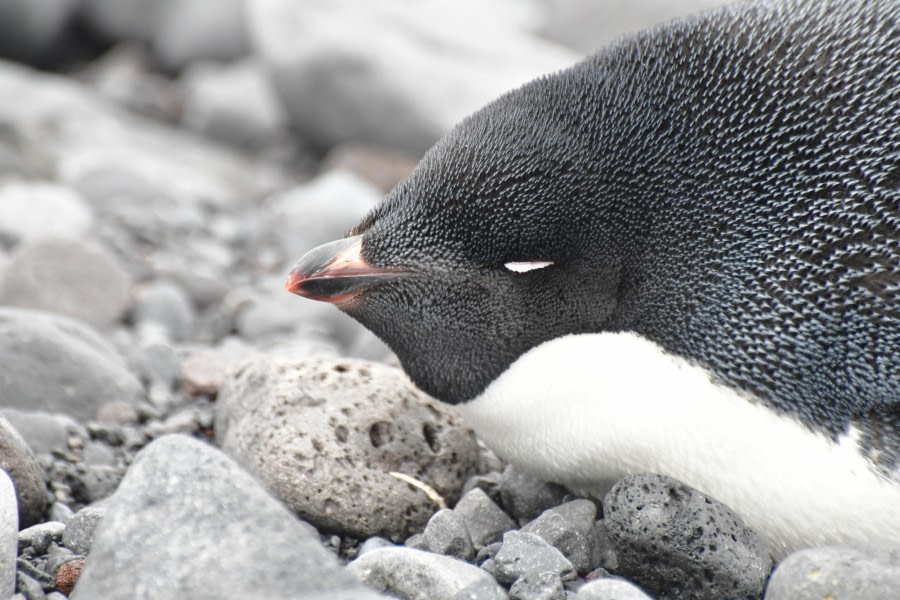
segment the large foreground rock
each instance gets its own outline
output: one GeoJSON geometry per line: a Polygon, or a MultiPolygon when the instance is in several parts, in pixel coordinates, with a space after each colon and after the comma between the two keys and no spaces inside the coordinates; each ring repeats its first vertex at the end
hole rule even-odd
{"type": "Polygon", "coordinates": [[[279,598],[374,600],[380,596],[362,587],[340,568],[335,558],[322,547],[314,530],[300,521],[261,488],[253,478],[219,450],[187,436],[173,435],[158,439],[141,452],[114,496],[107,502],[108,509],[95,534],[88,559],[71,600],[219,600],[223,598],[279,598]]]}
{"type": "Polygon", "coordinates": [[[217,441],[279,497],[311,523],[327,530],[345,532],[362,538],[379,535],[399,540],[422,528],[437,506],[427,493],[391,474],[395,472],[425,482],[452,504],[477,460],[477,447],[474,436],[452,411],[416,390],[401,371],[375,363],[349,360],[319,359],[298,360],[264,357],[243,364],[220,388],[215,425],[217,441]]]}
{"type": "Polygon", "coordinates": [[[893,546],[880,545],[849,547],[837,546],[804,550],[790,555],[778,566],[772,575],[766,590],[765,600],[817,600],[828,598],[843,600],[889,600],[897,598],[900,591],[900,544],[893,546]]]}
{"type": "Polygon", "coordinates": [[[18,506],[18,521],[22,529],[40,521],[47,503],[47,492],[41,469],[34,455],[24,440],[5,418],[0,415],[0,468],[8,473],[14,482],[18,506]]]}
{"type": "Polygon", "coordinates": [[[3,375],[0,379],[0,403],[4,407],[42,411],[65,414],[83,422],[93,418],[98,408],[106,402],[117,400],[134,402],[142,396],[143,390],[137,379],[126,370],[123,360],[111,346],[90,329],[71,319],[31,310],[12,308],[0,308],[0,362],[3,366],[3,375]]]}

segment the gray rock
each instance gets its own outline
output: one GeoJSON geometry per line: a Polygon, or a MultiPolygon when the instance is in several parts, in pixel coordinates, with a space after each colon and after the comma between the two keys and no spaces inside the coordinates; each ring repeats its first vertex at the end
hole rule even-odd
{"type": "Polygon", "coordinates": [[[462,497],[454,508],[454,512],[462,520],[466,527],[476,551],[488,545],[500,540],[504,533],[516,528],[516,525],[508,515],[504,512],[479,488],[475,488],[462,497]]]}
{"type": "Polygon", "coordinates": [[[525,22],[536,18],[537,5],[485,4],[475,0],[455,2],[449,11],[440,3],[427,2],[399,5],[389,0],[377,0],[360,4],[352,0],[332,1],[259,0],[248,4],[251,39],[267,64],[295,127],[307,138],[325,149],[346,141],[359,141],[421,153],[465,116],[505,92],[541,75],[574,63],[580,55],[532,35],[525,22]],[[429,81],[427,89],[420,82],[429,81]]]}
{"type": "Polygon", "coordinates": [[[50,239],[19,246],[13,254],[0,282],[0,303],[49,311],[79,319],[97,328],[109,327],[123,314],[128,303],[129,278],[114,256],[97,244],[76,240],[50,239]]]}
{"type": "Polygon", "coordinates": [[[97,528],[107,513],[107,506],[88,506],[76,512],[66,525],[63,533],[62,544],[77,554],[86,554],[90,551],[93,544],[97,528]]]}
{"type": "Polygon", "coordinates": [[[68,524],[75,514],[68,506],[60,502],[52,503],[48,512],[48,520],[58,522],[65,525],[68,524]]]}
{"type": "Polygon", "coordinates": [[[167,281],[160,280],[139,286],[135,291],[132,318],[137,327],[152,325],[160,327],[169,339],[179,341],[190,338],[193,331],[195,316],[194,307],[186,294],[176,285],[167,281]]]}
{"type": "Polygon", "coordinates": [[[16,575],[16,591],[24,595],[27,600],[45,600],[46,596],[44,593],[42,585],[38,580],[19,570],[16,575]]]}
{"type": "Polygon", "coordinates": [[[317,527],[363,537],[382,535],[398,541],[424,525],[434,510],[434,503],[425,492],[390,474],[396,472],[416,477],[452,503],[477,459],[475,438],[452,411],[416,390],[399,370],[377,364],[358,361],[313,359],[298,361],[263,356],[244,363],[222,387],[217,400],[215,426],[217,442],[251,471],[277,496],[317,527]]]}
{"type": "Polygon", "coordinates": [[[264,148],[276,143],[284,136],[288,126],[288,118],[260,61],[256,57],[221,66],[209,64],[192,66],[181,77],[182,86],[185,91],[185,102],[181,121],[183,126],[211,137],[251,150],[264,148]]]}
{"type": "Polygon", "coordinates": [[[0,242],[10,245],[50,238],[78,238],[84,236],[89,230],[93,221],[92,211],[79,194],[65,187],[50,183],[10,180],[0,183],[0,242]]]}
{"type": "Polygon", "coordinates": [[[155,440],[140,453],[116,494],[109,500],[108,511],[97,531],[85,568],[70,598],[74,600],[101,598],[112,600],[134,598],[134,590],[145,590],[141,598],[173,600],[264,597],[277,598],[300,597],[321,600],[328,598],[373,599],[379,596],[362,588],[341,570],[335,558],[322,547],[314,530],[294,517],[285,507],[268,495],[250,475],[217,449],[187,436],[173,435],[155,440]]]}
{"type": "Polygon", "coordinates": [[[475,551],[470,536],[462,519],[453,511],[449,509],[443,509],[432,515],[424,531],[425,542],[432,552],[470,561],[475,557],[475,551]]]}
{"type": "Polygon", "coordinates": [[[618,560],[613,542],[610,538],[604,520],[598,520],[595,524],[592,534],[592,544],[594,551],[594,556],[595,564],[606,571],[613,572],[618,572],[618,560]]]}
{"type": "Polygon", "coordinates": [[[896,598],[900,587],[900,546],[871,545],[852,547],[828,547],[804,550],[792,554],[779,564],[770,578],[764,600],[819,600],[826,598],[845,600],[891,600],[896,598]]]}
{"type": "Polygon", "coordinates": [[[58,522],[49,521],[28,527],[20,531],[18,535],[18,550],[20,554],[24,548],[32,548],[36,556],[45,554],[51,542],[61,542],[66,525],[58,522]]]}
{"type": "Polygon", "coordinates": [[[586,584],[579,589],[573,600],[654,600],[643,592],[640,588],[625,580],[612,577],[605,577],[592,581],[586,584]]]}
{"type": "Polygon", "coordinates": [[[25,441],[5,418],[0,417],[0,469],[4,470],[14,482],[18,505],[18,519],[20,527],[27,527],[39,521],[42,516],[47,504],[47,492],[42,471],[34,455],[25,441]]]}
{"type": "Polygon", "coordinates": [[[607,530],[616,548],[620,574],[634,581],[660,600],[689,597],[699,599],[756,598],[761,595],[772,564],[767,547],[760,537],[746,526],[729,508],[676,480],[660,475],[634,475],[618,482],[604,499],[604,511],[607,530]]]}
{"type": "Polygon", "coordinates": [[[451,600],[507,600],[508,596],[504,588],[498,586],[491,577],[486,579],[481,579],[464,587],[455,593],[451,600]]]}
{"type": "Polygon", "coordinates": [[[123,360],[108,343],[82,324],[66,318],[24,309],[0,308],[0,364],[4,364],[4,377],[0,379],[0,402],[9,408],[34,410],[66,414],[80,421],[91,420],[99,406],[108,401],[117,400],[135,402],[144,394],[141,385],[125,368],[123,360]]]}
{"type": "Polygon", "coordinates": [[[527,575],[534,576],[548,572],[561,581],[575,579],[576,573],[573,566],[558,550],[534,534],[511,531],[503,535],[503,544],[495,556],[484,563],[481,568],[489,572],[501,583],[510,584],[527,575]]]}
{"type": "Polygon", "coordinates": [[[430,551],[427,544],[423,533],[416,533],[406,539],[404,543],[404,546],[412,549],[430,551]]]}
{"type": "Polygon", "coordinates": [[[490,472],[486,474],[477,474],[469,478],[466,482],[463,488],[463,495],[474,489],[478,488],[485,492],[494,502],[501,502],[500,487],[501,474],[498,472],[490,472]]]}
{"type": "Polygon", "coordinates": [[[347,567],[348,571],[371,588],[408,600],[453,600],[460,590],[477,585],[484,589],[492,591],[494,597],[503,592],[487,573],[463,561],[414,549],[398,547],[372,551],[351,562],[347,567]]]}
{"type": "Polygon", "coordinates": [[[229,61],[245,55],[249,51],[247,36],[245,31],[244,4],[243,0],[219,0],[213,4],[205,0],[166,0],[158,17],[152,36],[152,47],[165,66],[173,70],[178,70],[194,61],[204,59],[208,60],[229,61]]]}
{"type": "Polygon", "coordinates": [[[566,594],[563,583],[558,574],[551,572],[533,572],[525,574],[514,582],[511,587],[509,596],[510,600],[566,600],[566,594]]]}
{"type": "Polygon", "coordinates": [[[67,51],[71,52],[71,48],[66,45],[70,26],[78,8],[78,0],[44,0],[40,2],[29,0],[4,0],[0,5],[0,56],[27,63],[41,65],[49,65],[66,56],[67,51]]]}
{"type": "Polygon", "coordinates": [[[322,161],[322,168],[326,170],[341,170],[351,172],[372,184],[383,193],[387,193],[410,174],[418,162],[418,157],[412,154],[367,145],[354,142],[350,142],[336,147],[329,152],[322,161]]]}
{"type": "Polygon", "coordinates": [[[21,435],[32,451],[36,454],[48,453],[68,450],[68,441],[71,436],[86,438],[87,434],[86,430],[72,418],[63,414],[53,414],[41,411],[30,411],[7,408],[0,412],[21,435]]]}
{"type": "Polygon", "coordinates": [[[549,508],[559,505],[568,492],[563,487],[531,477],[512,465],[508,465],[503,472],[500,484],[500,494],[504,508],[516,519],[523,520],[529,520],[533,519],[549,508]]]}
{"type": "Polygon", "coordinates": [[[395,547],[395,544],[379,536],[374,536],[367,539],[359,546],[358,556],[362,556],[365,553],[384,548],[388,548],[395,547]]]}
{"type": "Polygon", "coordinates": [[[594,532],[597,510],[596,506],[591,500],[579,499],[561,505],[555,508],[547,510],[536,519],[521,529],[522,532],[535,534],[560,551],[572,564],[579,574],[585,575],[599,564],[599,548],[594,547],[595,537],[594,532]]]}
{"type": "Polygon", "coordinates": [[[15,592],[18,520],[18,509],[15,489],[12,480],[4,470],[0,469],[0,598],[8,598],[15,592]]]}

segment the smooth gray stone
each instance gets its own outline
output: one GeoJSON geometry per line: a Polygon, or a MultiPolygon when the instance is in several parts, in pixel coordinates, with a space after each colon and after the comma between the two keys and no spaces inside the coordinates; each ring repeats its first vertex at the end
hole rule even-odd
{"type": "Polygon", "coordinates": [[[503,471],[500,482],[500,495],[503,506],[512,517],[521,521],[533,519],[538,516],[544,511],[560,504],[567,493],[564,487],[537,479],[526,474],[512,465],[508,465],[503,471]]]}
{"type": "Polygon", "coordinates": [[[218,449],[188,436],[170,435],[155,440],[138,455],[115,495],[106,502],[108,510],[97,530],[88,559],[70,600],[155,600],[219,600],[223,598],[285,598],[374,600],[380,596],[360,586],[341,569],[335,557],[323,548],[314,529],[299,520],[283,505],[271,497],[258,482],[218,449]]]}
{"type": "Polygon", "coordinates": [[[107,513],[107,506],[88,506],[78,511],[66,525],[63,533],[62,544],[77,554],[87,554],[91,549],[98,525],[107,513]]]}
{"type": "Polygon", "coordinates": [[[790,555],[779,564],[770,578],[764,600],[819,600],[830,597],[836,600],[895,600],[900,594],[900,544],[893,546],[878,545],[864,546],[837,546],[803,550],[790,555]]]}
{"type": "Polygon", "coordinates": [[[306,520],[320,528],[364,538],[377,534],[397,542],[425,526],[436,505],[427,493],[390,473],[411,474],[438,492],[447,502],[453,502],[477,460],[477,445],[473,434],[450,408],[417,391],[401,371],[381,364],[347,359],[291,359],[282,357],[258,356],[237,366],[220,390],[216,404],[215,430],[217,442],[306,520]]]}
{"type": "Polygon", "coordinates": [[[515,522],[490,499],[484,491],[479,488],[475,488],[468,492],[454,507],[454,511],[460,518],[466,526],[475,549],[480,550],[485,546],[500,540],[504,533],[516,528],[515,522]]]}
{"type": "Polygon", "coordinates": [[[487,573],[465,562],[449,557],[404,547],[375,550],[356,559],[347,566],[347,571],[372,588],[408,600],[454,600],[458,592],[471,586],[478,586],[482,589],[489,590],[496,596],[499,586],[487,573]]]}
{"type": "Polygon", "coordinates": [[[359,546],[358,556],[361,556],[366,553],[383,548],[388,548],[395,547],[395,544],[384,538],[378,536],[374,536],[367,539],[359,546]]]}
{"type": "Polygon", "coordinates": [[[61,542],[64,530],[67,527],[62,523],[51,521],[42,523],[21,530],[18,534],[18,546],[19,554],[25,548],[32,548],[37,556],[45,553],[52,542],[61,542]]]}
{"type": "Polygon", "coordinates": [[[690,597],[699,600],[720,600],[724,598],[757,598],[762,594],[772,563],[766,544],[727,506],[670,477],[649,474],[626,477],[615,485],[603,500],[606,528],[615,547],[619,565],[617,573],[635,582],[650,594],[662,600],[690,597]]]}
{"type": "Polygon", "coordinates": [[[168,339],[180,341],[190,338],[193,332],[195,320],[195,308],[187,294],[178,286],[169,281],[159,280],[150,283],[141,285],[134,291],[134,304],[132,310],[132,319],[138,328],[149,325],[159,326],[165,333],[168,339]]]}
{"type": "Polygon", "coordinates": [[[462,519],[451,509],[442,509],[433,515],[429,520],[423,533],[428,548],[433,552],[469,561],[475,556],[474,548],[470,536],[462,519]]]}
{"type": "Polygon", "coordinates": [[[503,542],[498,552],[480,567],[492,574],[499,582],[509,584],[526,575],[536,575],[542,573],[551,573],[563,581],[573,579],[577,576],[573,566],[560,552],[537,535],[515,531],[510,531],[503,536],[503,542]]]}
{"type": "Polygon", "coordinates": [[[578,499],[544,511],[538,518],[521,528],[522,532],[537,535],[556,548],[571,562],[579,574],[585,575],[599,564],[599,549],[595,548],[594,528],[596,523],[597,507],[591,500],[578,499]]]}
{"type": "Polygon", "coordinates": [[[18,509],[15,489],[12,480],[4,470],[0,468],[0,598],[9,598],[15,592],[16,580],[16,568],[18,529],[18,509]]]}
{"type": "Polygon", "coordinates": [[[65,414],[81,422],[85,422],[93,418],[98,408],[107,401],[116,400],[135,402],[143,395],[143,389],[139,381],[125,368],[124,361],[111,345],[86,326],[71,319],[39,311],[14,308],[0,308],[0,364],[4,364],[4,377],[0,379],[0,400],[6,408],[34,410],[65,414]]]}
{"type": "Polygon", "coordinates": [[[7,408],[0,412],[22,436],[35,454],[50,453],[54,451],[68,451],[68,439],[72,436],[87,438],[87,432],[84,427],[67,415],[40,411],[22,410],[7,408]]]}
{"type": "Polygon", "coordinates": [[[563,583],[558,574],[551,572],[533,572],[524,575],[515,581],[510,588],[509,600],[566,600],[566,592],[563,583]]]}
{"type": "MultiPolygon", "coordinates": [[[[25,441],[6,419],[0,416],[0,469],[4,469],[14,482],[18,505],[19,527],[26,527],[38,522],[42,517],[47,504],[47,491],[42,469],[25,441]]],[[[1,381],[7,377],[0,377],[1,381]]]]}
{"type": "Polygon", "coordinates": [[[27,600],[45,600],[46,596],[40,582],[34,578],[24,573],[21,570],[16,573],[16,588],[18,592],[23,594],[27,600]]]}
{"type": "Polygon", "coordinates": [[[505,589],[497,585],[492,578],[488,580],[480,579],[476,582],[468,585],[456,592],[451,600],[507,600],[508,596],[505,589]]]}
{"type": "Polygon", "coordinates": [[[646,594],[637,586],[625,580],[612,577],[605,577],[587,583],[579,589],[573,600],[654,600],[646,594]]]}
{"type": "Polygon", "coordinates": [[[60,502],[53,502],[49,510],[48,517],[49,521],[54,521],[66,524],[71,520],[75,513],[66,505],[60,502]]]}

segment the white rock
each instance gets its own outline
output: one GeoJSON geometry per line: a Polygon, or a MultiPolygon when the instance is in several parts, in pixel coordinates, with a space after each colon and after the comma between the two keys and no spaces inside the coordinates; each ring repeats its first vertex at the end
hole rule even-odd
{"type": "Polygon", "coordinates": [[[297,128],[311,140],[327,147],[353,139],[421,153],[464,117],[501,94],[543,74],[557,70],[576,62],[580,54],[533,35],[539,5],[534,2],[459,0],[373,0],[365,3],[352,0],[255,0],[248,3],[251,39],[273,73],[274,81],[297,128]]]}
{"type": "Polygon", "coordinates": [[[0,183],[0,238],[9,243],[27,242],[43,238],[59,237],[64,238],[77,238],[83,236],[91,227],[93,220],[92,212],[82,197],[68,188],[47,182],[34,182],[10,180],[0,183]]]}
{"type": "Polygon", "coordinates": [[[590,582],[580,588],[575,596],[573,600],[652,600],[652,598],[646,594],[637,586],[623,579],[605,577],[590,582]]]}
{"type": "Polygon", "coordinates": [[[15,591],[16,577],[16,567],[18,528],[18,513],[15,489],[9,476],[4,470],[0,469],[0,598],[10,598],[15,591]]]}

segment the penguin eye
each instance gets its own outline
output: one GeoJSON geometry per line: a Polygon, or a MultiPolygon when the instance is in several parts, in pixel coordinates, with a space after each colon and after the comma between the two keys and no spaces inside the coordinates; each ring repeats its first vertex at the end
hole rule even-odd
{"type": "Polygon", "coordinates": [[[553,261],[524,261],[522,262],[509,262],[504,264],[504,267],[511,272],[520,273],[541,269],[553,265],[553,261]]]}

